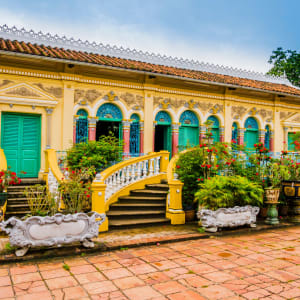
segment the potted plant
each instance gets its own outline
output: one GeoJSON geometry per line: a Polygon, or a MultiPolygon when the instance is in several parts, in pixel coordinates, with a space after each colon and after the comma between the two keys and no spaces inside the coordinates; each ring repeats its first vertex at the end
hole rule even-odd
{"type": "Polygon", "coordinates": [[[200,208],[197,215],[206,231],[215,232],[221,227],[233,227],[248,224],[255,227],[256,217],[259,211],[259,207],[263,201],[263,189],[258,183],[249,181],[247,178],[239,176],[217,176],[200,184],[199,185],[199,190],[195,193],[195,198],[198,202],[200,208]]]}
{"type": "Polygon", "coordinates": [[[31,215],[24,220],[13,217],[4,222],[0,222],[0,228],[8,234],[10,238],[10,244],[19,248],[15,252],[17,256],[24,256],[31,247],[52,246],[60,246],[66,244],[77,242],[81,242],[84,247],[95,247],[91,239],[98,236],[99,227],[104,221],[106,217],[105,214],[99,214],[94,212],[86,213],[91,193],[89,183],[84,184],[82,180],[84,175],[88,174],[88,171],[82,174],[80,171],[77,172],[73,170],[70,175],[70,179],[62,181],[59,186],[59,190],[60,196],[51,194],[46,188],[37,186],[32,188],[33,190],[26,190],[27,195],[29,196],[28,201],[31,211],[31,215]],[[63,205],[60,205],[60,199],[63,199],[63,205]]]}
{"type": "Polygon", "coordinates": [[[11,171],[9,168],[6,170],[4,170],[0,171],[0,207],[5,205],[5,204],[7,200],[7,187],[10,185],[20,184],[21,183],[21,179],[17,177],[16,173],[11,171]]]}

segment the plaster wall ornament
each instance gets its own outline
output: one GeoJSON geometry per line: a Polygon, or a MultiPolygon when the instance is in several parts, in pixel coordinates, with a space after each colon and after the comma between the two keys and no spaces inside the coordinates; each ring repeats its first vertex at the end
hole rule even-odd
{"type": "Polygon", "coordinates": [[[61,87],[49,86],[51,87],[46,86],[42,85],[44,84],[38,83],[33,84],[35,85],[44,91],[50,94],[51,94],[57,98],[62,98],[63,96],[63,89],[61,87]]]}
{"type": "Polygon", "coordinates": [[[107,101],[115,101],[119,100],[117,96],[114,92],[115,91],[110,91],[109,93],[104,96],[104,99],[107,101]]]}
{"type": "Polygon", "coordinates": [[[32,91],[24,87],[18,87],[20,88],[16,88],[8,91],[4,94],[11,95],[18,95],[26,97],[42,97],[39,94],[35,93],[32,91]]]}
{"type": "Polygon", "coordinates": [[[86,100],[90,103],[93,104],[95,100],[99,98],[102,94],[102,93],[94,89],[85,90],[81,89],[75,89],[74,94],[74,99],[75,103],[79,102],[82,99],[86,100]]]}
{"type": "Polygon", "coordinates": [[[223,112],[223,105],[215,104],[210,110],[209,112],[212,114],[217,114],[223,112]]]}
{"type": "Polygon", "coordinates": [[[169,99],[164,99],[160,101],[159,108],[164,109],[166,109],[171,108],[170,101],[172,101],[168,98],[169,99]]]}
{"type": "Polygon", "coordinates": [[[245,225],[250,225],[250,227],[256,227],[256,218],[259,211],[259,207],[249,206],[250,205],[241,207],[237,206],[230,208],[221,208],[215,211],[207,209],[202,209],[198,211],[197,216],[201,221],[202,226],[205,228],[205,231],[212,232],[217,232],[218,228],[229,227],[235,227],[245,225]]]}
{"type": "Polygon", "coordinates": [[[257,115],[258,111],[257,112],[257,108],[254,107],[250,109],[248,113],[248,114],[252,116],[257,115]]]}
{"type": "Polygon", "coordinates": [[[13,81],[7,80],[3,80],[0,84],[0,88],[8,84],[13,83],[13,81]]]}
{"type": "Polygon", "coordinates": [[[232,106],[231,109],[231,117],[238,116],[238,118],[242,118],[245,114],[247,110],[248,109],[244,106],[232,106]]]}
{"type": "Polygon", "coordinates": [[[212,103],[208,102],[201,102],[203,101],[199,102],[199,104],[198,104],[200,109],[203,113],[204,114],[209,111],[209,110],[213,105],[212,103]]]}
{"type": "Polygon", "coordinates": [[[154,97],[153,98],[153,104],[155,105],[159,105],[160,101],[165,98],[161,97],[162,96],[156,96],[154,97]]]}
{"type": "Polygon", "coordinates": [[[255,72],[236,68],[228,67],[221,65],[210,64],[198,61],[175,57],[140,51],[139,50],[107,45],[100,43],[78,40],[64,36],[52,35],[49,33],[45,34],[41,32],[36,32],[32,30],[28,31],[25,28],[19,29],[14,26],[10,27],[4,25],[0,27],[0,36],[4,38],[20,40],[27,42],[41,44],[54,47],[61,47],[78,51],[90,52],[109,56],[135,60],[149,63],[186,69],[215,73],[219,74],[251,79],[269,82],[285,84],[291,86],[293,85],[284,77],[276,77],[271,75],[267,75],[263,73],[255,72]]]}
{"type": "Polygon", "coordinates": [[[131,108],[136,111],[142,110],[140,109],[142,108],[138,105],[136,105],[131,108]]]}
{"type": "Polygon", "coordinates": [[[120,95],[120,99],[124,101],[127,105],[133,109],[136,107],[142,108],[144,107],[143,98],[141,95],[137,95],[130,93],[127,92],[120,95]]]}
{"type": "Polygon", "coordinates": [[[59,213],[52,216],[41,217],[39,216],[33,216],[28,218],[24,221],[14,217],[9,218],[8,220],[0,223],[0,227],[5,233],[9,235],[10,243],[13,247],[19,247],[22,248],[15,251],[16,255],[21,256],[25,255],[29,248],[47,246],[45,247],[57,246],[59,247],[65,244],[80,242],[86,247],[94,247],[94,244],[91,239],[98,236],[99,230],[99,226],[104,222],[106,215],[93,212],[89,215],[84,213],[80,213],[64,215],[59,213]]]}

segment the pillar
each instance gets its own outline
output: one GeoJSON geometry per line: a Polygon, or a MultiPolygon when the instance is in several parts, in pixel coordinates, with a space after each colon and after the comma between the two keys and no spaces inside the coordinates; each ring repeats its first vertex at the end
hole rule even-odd
{"type": "Polygon", "coordinates": [[[201,125],[200,128],[199,140],[199,144],[203,143],[204,141],[205,143],[206,133],[206,127],[205,125],[201,125]]]}
{"type": "Polygon", "coordinates": [[[277,102],[278,103],[280,104],[280,100],[277,95],[276,97],[275,95],[275,106],[273,111],[274,115],[273,124],[273,131],[274,135],[273,137],[274,149],[274,153],[276,153],[276,155],[279,155],[281,151],[282,149],[283,151],[284,133],[283,128],[281,124],[280,117],[280,111],[276,106],[277,102]]]}
{"type": "Polygon", "coordinates": [[[269,150],[270,152],[274,152],[274,134],[272,130],[270,130],[269,143],[269,150]]]}
{"type": "Polygon", "coordinates": [[[224,127],[220,127],[219,129],[220,135],[220,142],[224,142],[225,141],[224,132],[224,127]]]}
{"type": "Polygon", "coordinates": [[[88,140],[91,141],[95,141],[96,139],[96,125],[97,119],[94,117],[89,117],[88,120],[88,140]]]}
{"type": "Polygon", "coordinates": [[[130,153],[130,121],[128,120],[124,120],[122,121],[123,129],[123,136],[124,146],[123,150],[125,158],[126,157],[128,157],[130,153]]]}
{"type": "MultiPolygon", "coordinates": [[[[232,137],[232,126],[233,120],[231,116],[231,106],[230,102],[225,100],[224,103],[224,110],[225,108],[224,115],[224,138],[223,142],[230,143],[231,143],[232,137]]],[[[232,92],[231,90],[230,92],[232,92]]]]}
{"type": "Polygon", "coordinates": [[[46,123],[47,123],[46,136],[46,149],[51,149],[51,137],[52,131],[51,133],[52,120],[52,116],[53,108],[46,108],[46,114],[47,118],[46,123]]]}
{"type": "Polygon", "coordinates": [[[172,155],[175,155],[178,151],[178,146],[179,130],[180,124],[176,123],[173,123],[172,126],[172,155]]]}
{"type": "Polygon", "coordinates": [[[152,142],[153,140],[152,147],[152,152],[156,151],[155,150],[155,127],[157,123],[155,120],[153,123],[153,130],[152,137],[153,135],[152,142]]]}
{"type": "Polygon", "coordinates": [[[140,126],[140,154],[144,154],[144,122],[142,121],[139,122],[140,126]]]}
{"type": "Polygon", "coordinates": [[[144,114],[145,112],[144,119],[144,137],[145,135],[144,142],[144,153],[148,153],[153,151],[154,149],[154,143],[153,134],[154,136],[153,123],[154,119],[153,112],[153,97],[154,96],[149,93],[148,92],[145,96],[144,101],[144,114]]]}
{"type": "Polygon", "coordinates": [[[265,131],[266,130],[262,129],[260,130],[259,131],[259,142],[263,144],[265,143],[265,131]]]}
{"type": "Polygon", "coordinates": [[[238,128],[238,145],[243,145],[244,143],[244,134],[245,130],[244,128],[240,128],[239,130],[238,128]]]}
{"type": "Polygon", "coordinates": [[[61,145],[63,150],[70,148],[72,146],[72,142],[74,134],[73,121],[72,119],[73,115],[72,113],[74,108],[74,89],[72,85],[67,82],[66,82],[64,86],[64,96],[62,108],[62,140],[61,145]]]}
{"type": "Polygon", "coordinates": [[[288,127],[283,127],[284,136],[283,137],[283,141],[284,147],[283,145],[283,150],[287,151],[288,149],[288,127]]]}
{"type": "Polygon", "coordinates": [[[78,118],[78,117],[76,114],[73,118],[73,144],[76,144],[76,126],[78,118]]]}

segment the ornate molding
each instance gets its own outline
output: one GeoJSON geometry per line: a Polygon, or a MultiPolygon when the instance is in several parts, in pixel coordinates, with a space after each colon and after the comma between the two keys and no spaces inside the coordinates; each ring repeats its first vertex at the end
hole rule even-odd
{"type": "Polygon", "coordinates": [[[74,93],[74,97],[75,103],[77,103],[81,100],[85,100],[92,104],[93,104],[95,100],[99,98],[99,97],[103,94],[95,89],[83,90],[85,89],[75,89],[74,93]]]}
{"type": "Polygon", "coordinates": [[[135,60],[149,63],[186,69],[200,71],[208,72],[231,76],[281,84],[292,85],[285,77],[277,77],[258,72],[250,71],[242,69],[213,64],[192,60],[174,57],[158,54],[140,51],[139,50],[107,45],[100,43],[78,40],[64,36],[52,35],[49,33],[45,34],[41,32],[36,32],[32,30],[28,31],[23,28],[19,29],[14,26],[10,28],[6,25],[0,26],[0,35],[4,38],[20,40],[27,42],[48,45],[54,47],[60,47],[73,50],[90,52],[109,56],[135,60]]]}
{"type": "Polygon", "coordinates": [[[19,87],[14,89],[13,89],[6,92],[5,94],[10,95],[17,95],[27,97],[38,97],[38,98],[42,96],[30,90],[25,87],[19,87]]]}

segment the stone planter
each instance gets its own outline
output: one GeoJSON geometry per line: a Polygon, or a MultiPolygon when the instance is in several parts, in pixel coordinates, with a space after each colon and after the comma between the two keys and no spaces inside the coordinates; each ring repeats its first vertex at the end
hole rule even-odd
{"type": "Polygon", "coordinates": [[[259,211],[259,207],[247,206],[240,207],[236,206],[232,208],[221,208],[215,211],[207,209],[202,209],[198,211],[197,216],[200,220],[203,226],[207,232],[217,232],[218,228],[227,227],[235,227],[243,225],[250,225],[250,227],[256,227],[256,218],[259,211]]]}
{"type": "Polygon", "coordinates": [[[280,188],[265,188],[265,196],[266,194],[267,203],[276,203],[277,205],[279,197],[280,193],[280,188]]]}
{"type": "Polygon", "coordinates": [[[99,227],[104,221],[107,215],[94,212],[89,214],[80,213],[64,215],[59,213],[52,216],[41,217],[39,216],[33,216],[28,218],[24,221],[14,217],[12,217],[6,221],[0,223],[0,228],[9,235],[11,246],[21,248],[16,250],[15,253],[18,256],[22,256],[26,254],[29,248],[40,247],[44,246],[49,247],[55,246],[59,247],[66,244],[77,242],[81,242],[84,247],[94,247],[94,244],[91,239],[98,236],[99,227]]]}
{"type": "Polygon", "coordinates": [[[283,192],[286,197],[288,203],[289,209],[288,214],[290,217],[290,221],[296,223],[300,223],[300,181],[284,181],[282,182],[283,192]]]}

